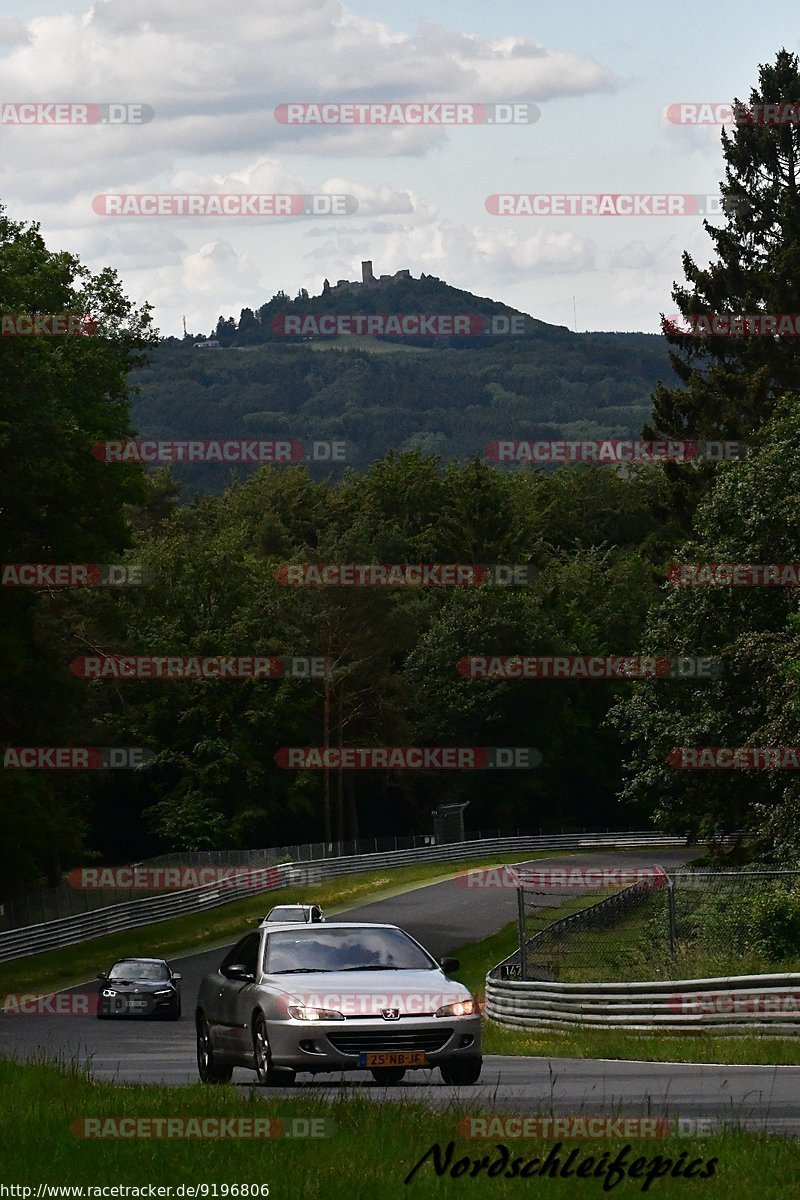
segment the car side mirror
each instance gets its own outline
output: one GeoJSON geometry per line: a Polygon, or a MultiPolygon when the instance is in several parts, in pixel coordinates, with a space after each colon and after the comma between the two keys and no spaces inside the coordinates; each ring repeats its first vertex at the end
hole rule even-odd
{"type": "Polygon", "coordinates": [[[458,971],[460,967],[460,960],[450,957],[445,957],[440,960],[441,969],[446,973],[458,971]]]}
{"type": "Polygon", "coordinates": [[[224,969],[223,973],[227,978],[235,981],[248,982],[253,981],[255,977],[244,964],[238,963],[229,966],[224,969]]]}
{"type": "Polygon", "coordinates": [[[172,980],[176,982],[177,982],[181,981],[182,977],[183,976],[179,973],[173,973],[172,976],[172,980]]]}
{"type": "Polygon", "coordinates": [[[98,972],[96,978],[99,979],[105,979],[108,977],[107,976],[106,972],[102,971],[98,972]]]}

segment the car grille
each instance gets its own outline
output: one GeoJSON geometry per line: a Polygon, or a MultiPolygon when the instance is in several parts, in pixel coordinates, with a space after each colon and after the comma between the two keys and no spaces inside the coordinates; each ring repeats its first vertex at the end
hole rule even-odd
{"type": "Polygon", "coordinates": [[[449,1029],[427,1031],[411,1029],[405,1030],[372,1030],[357,1032],[328,1033],[328,1039],[338,1052],[355,1055],[362,1051],[403,1050],[414,1050],[434,1053],[442,1049],[454,1031],[449,1029]]]}

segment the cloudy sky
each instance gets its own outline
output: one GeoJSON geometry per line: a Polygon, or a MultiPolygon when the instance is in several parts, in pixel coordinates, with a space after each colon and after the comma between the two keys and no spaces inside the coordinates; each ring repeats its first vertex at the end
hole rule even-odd
{"type": "Polygon", "coordinates": [[[660,311],[675,311],[669,295],[684,248],[706,262],[709,242],[700,217],[492,217],[484,205],[492,193],[668,193],[716,195],[722,170],[718,127],[684,127],[665,120],[666,106],[683,101],[724,101],[748,96],[760,63],[773,60],[779,48],[800,49],[800,24],[789,6],[761,10],[747,0],[705,5],[621,0],[542,5],[525,0],[404,0],[401,5],[382,0],[103,0],[91,6],[79,0],[0,0],[0,104],[56,101],[147,104],[156,115],[144,126],[1,126],[0,199],[14,219],[39,221],[50,248],[73,250],[94,270],[113,265],[133,299],[152,302],[162,334],[179,334],[184,315],[190,332],[208,332],[217,319],[263,303],[278,290],[320,292],[323,278],[358,278],[361,259],[372,258],[377,273],[406,268],[503,301],[550,322],[586,330],[658,330],[660,311]],[[282,102],[354,101],[530,102],[542,112],[536,123],[510,126],[289,126],[274,119],[282,102]],[[359,202],[354,215],[304,217],[210,216],[132,217],[100,215],[91,203],[98,194],[253,193],[347,194],[359,202]]]}

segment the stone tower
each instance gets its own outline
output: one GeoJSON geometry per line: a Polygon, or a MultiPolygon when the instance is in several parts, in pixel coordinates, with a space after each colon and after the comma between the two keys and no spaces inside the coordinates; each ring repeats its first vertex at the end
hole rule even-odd
{"type": "Polygon", "coordinates": [[[366,286],[376,282],[373,272],[372,262],[371,260],[362,261],[362,283],[366,286]]]}

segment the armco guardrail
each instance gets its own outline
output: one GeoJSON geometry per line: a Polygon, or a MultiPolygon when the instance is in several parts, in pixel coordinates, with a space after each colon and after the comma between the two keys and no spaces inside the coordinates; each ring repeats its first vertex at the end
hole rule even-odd
{"type": "Polygon", "coordinates": [[[0,963],[127,929],[140,927],[219,906],[258,892],[268,892],[293,883],[309,884],[328,878],[377,869],[381,870],[421,862],[440,862],[444,864],[497,854],[534,852],[540,850],[573,850],[608,847],[626,849],[686,846],[686,839],[646,831],[626,834],[612,833],[495,838],[417,847],[413,849],[282,864],[237,873],[224,885],[216,883],[176,892],[113,905],[93,911],[0,933],[0,963]]]}
{"type": "Polygon", "coordinates": [[[694,1030],[731,1035],[758,1033],[800,1035],[800,973],[629,983],[615,982],[582,984],[502,979],[494,975],[495,968],[486,979],[485,1014],[503,1025],[523,1029],[599,1028],[648,1032],[690,1032],[694,1030]]]}
{"type": "MultiPolygon", "coordinates": [[[[279,847],[212,850],[179,851],[153,857],[130,865],[137,868],[152,869],[155,877],[161,868],[198,869],[221,867],[228,870],[233,867],[247,869],[285,863],[295,863],[412,849],[437,845],[437,839],[433,833],[364,837],[355,840],[284,845],[279,847]]],[[[79,886],[74,881],[75,871],[59,885],[31,893],[6,898],[0,905],[0,933],[87,913],[93,910],[140,899],[145,895],[163,893],[178,885],[156,883],[145,893],[125,882],[124,867],[116,885],[92,889],[79,886]]],[[[544,829],[469,830],[464,838],[470,841],[509,837],[545,836],[544,829]]],[[[586,830],[548,830],[548,836],[580,833],[585,836],[586,830]]],[[[188,888],[209,880],[201,878],[181,885],[188,888]]]]}

